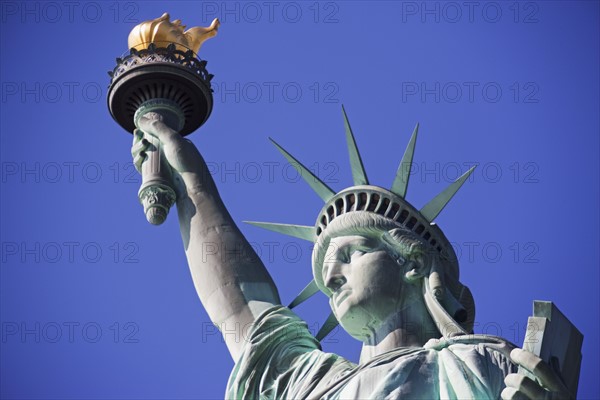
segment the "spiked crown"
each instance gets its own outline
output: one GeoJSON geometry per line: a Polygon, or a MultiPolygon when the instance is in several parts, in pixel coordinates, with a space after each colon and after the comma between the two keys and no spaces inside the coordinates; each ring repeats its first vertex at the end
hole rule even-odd
{"type": "MultiPolygon", "coordinates": [[[[475,167],[470,169],[425,205],[419,211],[405,199],[419,126],[416,125],[397,171],[394,181],[390,190],[369,184],[350,124],[343,106],[342,107],[346,136],[354,185],[344,189],[337,193],[330,188],[301,163],[272,139],[273,144],[296,169],[317,194],[322,198],[325,203],[318,216],[316,224],[312,226],[246,221],[250,224],[273,231],[320,244],[319,238],[324,235],[329,225],[336,219],[345,214],[359,212],[372,213],[382,217],[394,226],[398,226],[410,231],[433,251],[438,253],[450,270],[445,272],[458,282],[459,269],[456,255],[450,243],[440,228],[433,221],[469,177],[475,167]]],[[[313,266],[314,278],[290,304],[290,308],[297,306],[321,290],[331,296],[330,291],[325,287],[319,274],[324,254],[316,245],[313,254],[313,266]]],[[[338,323],[332,313],[316,336],[318,340],[323,339],[338,323]]]]}

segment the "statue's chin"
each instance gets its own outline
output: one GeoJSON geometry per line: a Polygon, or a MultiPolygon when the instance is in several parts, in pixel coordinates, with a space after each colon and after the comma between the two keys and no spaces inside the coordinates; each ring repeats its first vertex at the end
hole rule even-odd
{"type": "Polygon", "coordinates": [[[356,306],[352,307],[344,308],[343,307],[338,310],[334,310],[339,323],[346,332],[354,338],[360,341],[365,342],[371,338],[376,330],[381,326],[382,320],[377,317],[360,306],[356,306]]]}

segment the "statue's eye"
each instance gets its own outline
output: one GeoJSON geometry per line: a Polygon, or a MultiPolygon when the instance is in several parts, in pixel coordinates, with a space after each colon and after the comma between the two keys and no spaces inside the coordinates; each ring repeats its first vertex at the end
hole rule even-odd
{"type": "Polygon", "coordinates": [[[352,252],[351,258],[354,258],[359,257],[367,253],[363,250],[357,249],[352,252]]]}
{"type": "Polygon", "coordinates": [[[351,258],[348,254],[347,252],[344,252],[339,255],[339,260],[344,263],[346,263],[346,264],[350,262],[351,258]]]}

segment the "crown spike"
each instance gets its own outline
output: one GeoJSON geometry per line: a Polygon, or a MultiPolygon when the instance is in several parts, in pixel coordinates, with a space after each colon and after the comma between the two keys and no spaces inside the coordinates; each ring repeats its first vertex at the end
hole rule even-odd
{"type": "Polygon", "coordinates": [[[335,192],[331,189],[307,168],[289,153],[278,144],[271,138],[269,139],[285,157],[288,161],[300,174],[303,178],[320,197],[326,202],[334,196],[335,192]]]}
{"type": "Polygon", "coordinates": [[[357,147],[356,142],[344,107],[342,104],[342,112],[344,119],[346,137],[351,166],[354,185],[369,185],[368,181],[361,157],[357,147]]]}
{"type": "Polygon", "coordinates": [[[289,304],[288,308],[292,309],[305,301],[317,293],[319,289],[314,279],[296,296],[296,298],[289,304]]]}
{"type": "Polygon", "coordinates": [[[319,331],[316,336],[317,341],[321,341],[339,324],[335,316],[332,311],[327,319],[319,331]]]}
{"type": "Polygon", "coordinates": [[[473,166],[464,174],[440,193],[423,207],[420,212],[429,222],[433,221],[461,187],[477,166],[473,166]]]}
{"type": "Polygon", "coordinates": [[[312,242],[314,243],[316,240],[315,234],[315,230],[314,226],[308,226],[288,224],[274,223],[261,222],[249,221],[242,221],[248,224],[272,231],[290,236],[312,242]]]}
{"type": "Polygon", "coordinates": [[[405,198],[409,181],[417,136],[419,128],[419,124],[417,123],[414,129],[411,137],[397,171],[395,179],[390,190],[394,193],[403,198],[405,198]]]}

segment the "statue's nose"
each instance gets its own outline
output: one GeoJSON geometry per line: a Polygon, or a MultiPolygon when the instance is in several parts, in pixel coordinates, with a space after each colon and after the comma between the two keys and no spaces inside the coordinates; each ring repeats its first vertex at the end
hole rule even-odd
{"type": "Polygon", "coordinates": [[[347,280],[343,273],[343,263],[339,261],[328,263],[329,267],[324,277],[324,285],[333,292],[337,291],[341,287],[347,282],[347,280]]]}

